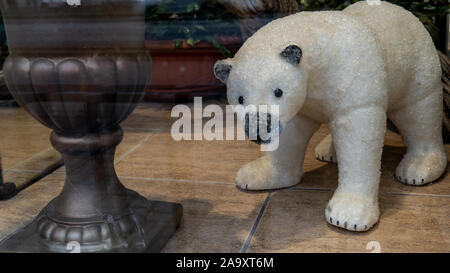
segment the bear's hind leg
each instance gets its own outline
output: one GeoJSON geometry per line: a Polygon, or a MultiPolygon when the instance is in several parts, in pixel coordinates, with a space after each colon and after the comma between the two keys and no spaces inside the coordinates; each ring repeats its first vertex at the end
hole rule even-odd
{"type": "Polygon", "coordinates": [[[440,91],[430,95],[416,103],[407,106],[389,114],[389,116],[401,133],[404,142],[407,147],[407,152],[396,169],[396,179],[405,184],[412,185],[423,185],[432,182],[437,179],[444,173],[447,163],[447,159],[442,140],[442,92],[440,91]]]}
{"type": "Polygon", "coordinates": [[[331,134],[328,134],[315,148],[315,153],[316,159],[317,159],[321,161],[328,162],[337,163],[336,151],[335,150],[331,134]]]}
{"type": "Polygon", "coordinates": [[[238,172],[236,176],[236,186],[241,189],[246,190],[265,190],[285,188],[293,186],[300,182],[302,174],[302,165],[307,145],[311,137],[320,126],[311,120],[303,117],[296,116],[287,124],[280,135],[279,146],[275,151],[268,152],[263,156],[243,166],[238,172]]]}

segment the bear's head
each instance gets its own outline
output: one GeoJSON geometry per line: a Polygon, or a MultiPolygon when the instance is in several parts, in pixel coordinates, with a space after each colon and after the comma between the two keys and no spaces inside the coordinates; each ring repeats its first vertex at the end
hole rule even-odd
{"type": "Polygon", "coordinates": [[[245,109],[244,122],[247,135],[249,135],[249,126],[250,120],[257,121],[256,132],[258,135],[257,142],[265,143],[259,136],[260,132],[259,127],[260,121],[260,117],[267,113],[266,117],[268,134],[274,127],[274,119],[279,122],[280,131],[300,110],[306,98],[307,76],[307,70],[302,62],[302,50],[300,46],[295,44],[290,44],[276,48],[259,48],[256,46],[249,46],[241,48],[234,58],[230,59],[221,60],[216,63],[214,67],[214,72],[217,78],[227,85],[227,95],[229,104],[236,106],[242,105],[245,109]],[[266,113],[261,113],[261,109],[268,109],[266,113]],[[269,109],[278,109],[275,113],[269,109]],[[255,115],[257,118],[250,118],[255,115]]]}

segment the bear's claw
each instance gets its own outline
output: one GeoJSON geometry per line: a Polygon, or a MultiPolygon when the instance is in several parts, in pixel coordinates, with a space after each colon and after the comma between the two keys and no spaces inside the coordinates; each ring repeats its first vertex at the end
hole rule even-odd
{"type": "Polygon", "coordinates": [[[326,162],[337,163],[336,153],[333,144],[331,135],[329,135],[324,139],[316,146],[315,151],[315,155],[317,160],[326,162]]]}
{"type": "Polygon", "coordinates": [[[336,163],[338,163],[334,160],[333,156],[327,157],[323,157],[325,156],[320,157],[316,156],[316,159],[323,162],[336,163]]]}
{"type": "Polygon", "coordinates": [[[410,185],[419,186],[426,185],[433,182],[434,181],[432,181],[425,183],[425,179],[412,179],[412,181],[407,179],[408,178],[402,179],[402,177],[400,176],[394,176],[397,181],[405,185],[410,185]]]}
{"type": "Polygon", "coordinates": [[[439,178],[445,170],[447,163],[447,159],[445,153],[435,152],[430,152],[418,154],[413,154],[412,152],[408,152],[404,157],[398,166],[396,170],[396,174],[395,176],[396,180],[405,185],[420,186],[428,184],[439,178]]]}
{"type": "Polygon", "coordinates": [[[339,192],[333,196],[325,212],[326,218],[328,223],[337,227],[352,231],[359,231],[361,232],[369,230],[378,221],[379,215],[379,211],[377,202],[368,197],[356,195],[357,194],[351,193],[339,192]]]}

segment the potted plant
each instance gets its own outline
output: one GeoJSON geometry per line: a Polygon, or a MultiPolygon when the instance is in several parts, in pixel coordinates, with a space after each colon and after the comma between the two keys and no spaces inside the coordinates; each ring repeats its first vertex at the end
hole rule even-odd
{"type": "Polygon", "coordinates": [[[147,37],[146,46],[152,53],[154,69],[151,86],[147,91],[146,98],[150,100],[163,101],[188,100],[196,95],[207,96],[224,92],[225,88],[213,75],[213,66],[218,59],[232,56],[242,44],[241,32],[235,16],[229,12],[216,0],[149,0],[146,16],[147,22],[147,37]]]}

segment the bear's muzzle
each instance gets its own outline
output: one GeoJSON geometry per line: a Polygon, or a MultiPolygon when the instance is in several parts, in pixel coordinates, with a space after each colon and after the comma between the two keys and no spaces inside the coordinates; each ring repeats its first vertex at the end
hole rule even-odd
{"type": "MultiPolygon", "coordinates": [[[[258,144],[267,144],[271,143],[273,135],[272,137],[271,133],[273,132],[272,115],[269,113],[264,113],[256,112],[254,113],[246,113],[245,118],[245,132],[249,139],[250,140],[258,144]]],[[[283,126],[279,125],[278,133],[281,133],[282,127],[283,126]]]]}

